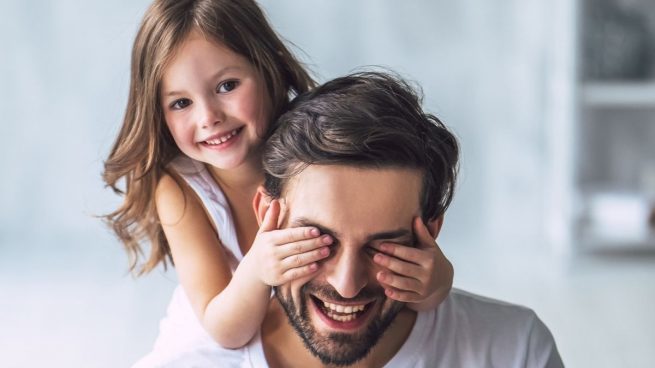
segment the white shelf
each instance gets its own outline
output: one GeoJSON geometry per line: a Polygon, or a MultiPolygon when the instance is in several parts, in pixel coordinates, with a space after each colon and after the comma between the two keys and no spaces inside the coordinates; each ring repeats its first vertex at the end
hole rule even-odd
{"type": "Polygon", "coordinates": [[[633,249],[638,248],[655,250],[655,228],[649,221],[652,209],[652,201],[649,196],[638,192],[596,191],[587,194],[579,228],[579,240],[586,248],[629,248],[633,249]]]}
{"type": "Polygon", "coordinates": [[[655,80],[648,82],[586,82],[581,85],[581,99],[583,104],[593,107],[616,107],[631,108],[638,107],[655,109],[655,80]]]}
{"type": "Polygon", "coordinates": [[[595,249],[599,250],[606,249],[612,249],[616,250],[625,249],[629,249],[633,250],[638,249],[655,251],[655,232],[651,232],[650,234],[627,234],[629,233],[610,235],[596,232],[592,229],[586,228],[588,229],[583,229],[578,238],[581,246],[586,249],[595,249]]]}

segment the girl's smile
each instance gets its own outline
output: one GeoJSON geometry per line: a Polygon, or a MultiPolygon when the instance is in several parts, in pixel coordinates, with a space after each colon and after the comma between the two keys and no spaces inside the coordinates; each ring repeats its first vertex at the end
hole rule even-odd
{"type": "Polygon", "coordinates": [[[200,144],[205,146],[206,148],[216,150],[222,150],[226,149],[235,143],[239,138],[240,134],[243,130],[243,126],[226,133],[218,133],[213,135],[206,139],[201,141],[200,144]]]}

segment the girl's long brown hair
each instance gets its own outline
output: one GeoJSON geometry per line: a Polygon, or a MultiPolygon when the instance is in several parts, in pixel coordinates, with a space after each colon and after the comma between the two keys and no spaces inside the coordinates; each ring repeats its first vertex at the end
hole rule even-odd
{"type": "Polygon", "coordinates": [[[166,266],[168,261],[172,262],[170,250],[156,213],[154,195],[157,183],[166,170],[166,166],[179,152],[165,123],[159,99],[159,88],[164,68],[191,30],[196,30],[243,56],[251,62],[262,76],[271,100],[271,111],[269,132],[274,129],[272,121],[285,110],[292,96],[309,90],[315,83],[300,63],[291,53],[273,30],[256,2],[252,0],[156,0],[151,4],[144,17],[134,42],[131,58],[131,74],[129,96],[122,126],[104,166],[103,178],[105,183],[125,199],[119,208],[103,217],[126,247],[129,259],[129,270],[139,275],[149,272],[161,262],[166,266]],[[145,256],[143,248],[149,242],[150,247],[149,255],[145,256]]]}

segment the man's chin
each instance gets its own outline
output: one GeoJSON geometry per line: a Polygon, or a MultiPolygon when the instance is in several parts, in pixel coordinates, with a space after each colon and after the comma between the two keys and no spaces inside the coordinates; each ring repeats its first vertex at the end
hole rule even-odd
{"type": "Polygon", "coordinates": [[[391,324],[402,307],[402,304],[390,303],[389,308],[383,307],[384,302],[378,301],[373,303],[362,315],[355,320],[335,325],[335,321],[324,315],[320,308],[312,313],[310,311],[310,322],[314,331],[314,341],[305,341],[305,344],[312,353],[321,360],[323,364],[331,364],[339,366],[348,366],[366,357],[377,343],[391,324]]]}

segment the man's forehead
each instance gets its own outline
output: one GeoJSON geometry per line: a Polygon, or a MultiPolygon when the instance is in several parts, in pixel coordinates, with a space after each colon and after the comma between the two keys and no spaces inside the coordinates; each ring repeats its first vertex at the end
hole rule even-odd
{"type": "Polygon", "coordinates": [[[286,197],[292,196],[295,191],[304,190],[323,185],[339,185],[344,184],[352,187],[359,182],[363,182],[372,188],[374,183],[379,183],[387,187],[400,183],[405,182],[409,185],[418,184],[420,189],[421,185],[422,173],[420,169],[401,167],[388,167],[376,168],[334,164],[332,165],[308,165],[298,173],[294,175],[287,180],[283,191],[286,197]]]}
{"type": "Polygon", "coordinates": [[[420,215],[420,205],[419,201],[422,177],[419,170],[402,168],[392,168],[376,169],[334,165],[311,165],[288,182],[283,194],[284,222],[287,226],[312,224],[328,227],[338,232],[342,230],[350,234],[365,236],[370,233],[394,231],[400,229],[411,229],[412,217],[420,215]]]}

